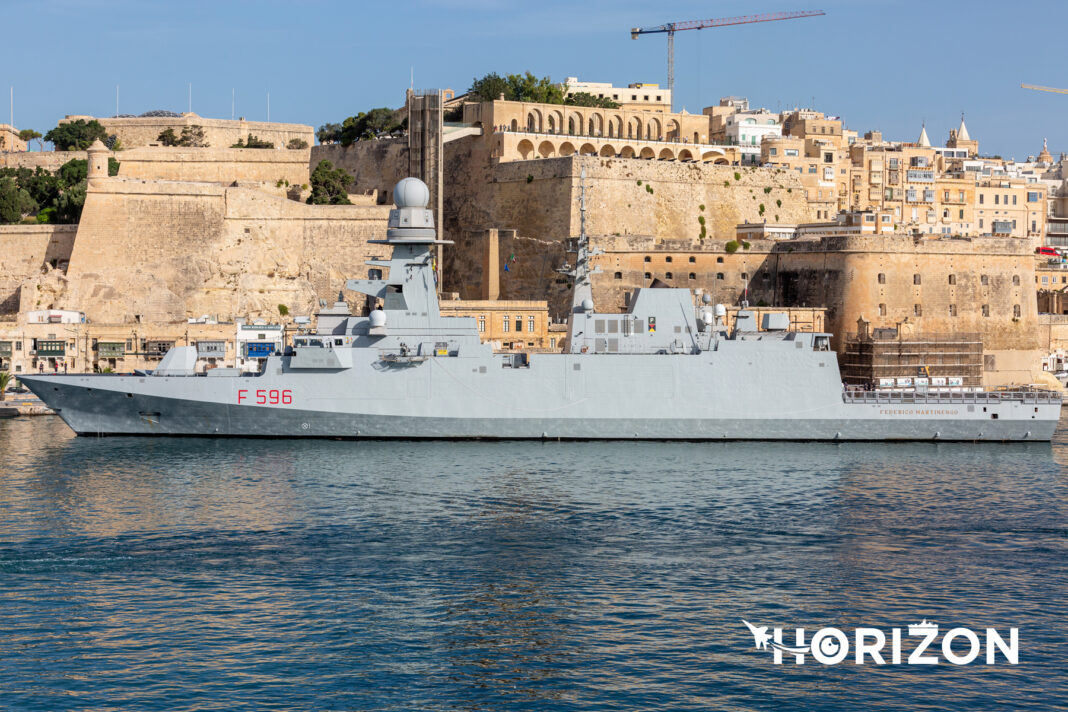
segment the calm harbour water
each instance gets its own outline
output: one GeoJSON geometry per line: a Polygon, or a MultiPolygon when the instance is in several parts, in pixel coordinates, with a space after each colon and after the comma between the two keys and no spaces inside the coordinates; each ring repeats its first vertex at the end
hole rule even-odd
{"type": "Polygon", "coordinates": [[[1068,421],[1049,444],[496,443],[77,438],[55,417],[0,422],[0,710],[255,710],[1052,709],[1068,699],[1068,421]],[[741,618],[772,627],[902,627],[926,617],[943,627],[1020,627],[1020,665],[933,666],[773,665],[770,653],[756,650],[741,618]]]}

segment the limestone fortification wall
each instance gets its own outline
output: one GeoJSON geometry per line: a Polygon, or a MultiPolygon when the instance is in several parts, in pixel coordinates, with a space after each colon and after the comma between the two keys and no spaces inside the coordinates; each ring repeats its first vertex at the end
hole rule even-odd
{"type": "Polygon", "coordinates": [[[72,159],[87,160],[87,151],[33,151],[35,152],[0,153],[0,167],[24,167],[32,169],[40,167],[53,172],[72,159]]]}
{"type": "MultiPolygon", "coordinates": [[[[479,272],[480,246],[468,240],[481,228],[498,227],[516,231],[523,243],[516,245],[526,258],[509,265],[509,274],[501,274],[502,298],[549,300],[551,312],[559,317],[567,302],[567,291],[551,271],[566,260],[563,241],[580,233],[579,195],[582,169],[586,171],[588,234],[616,235],[642,235],[645,241],[699,239],[703,219],[707,240],[732,239],[738,222],[761,220],[799,222],[807,219],[808,207],[797,174],[771,169],[751,169],[714,165],[581,156],[496,163],[485,158],[480,140],[462,140],[447,159],[447,174],[458,178],[445,187],[445,234],[457,244],[445,252],[446,290],[459,291],[467,299],[476,288],[466,276],[479,272]]],[[[506,247],[502,241],[500,255],[510,257],[506,247]]]]}
{"type": "Polygon", "coordinates": [[[115,152],[111,154],[120,162],[119,177],[150,180],[191,181],[230,184],[236,181],[259,181],[273,184],[280,180],[299,186],[309,182],[309,150],[144,147],[115,152]]]}
{"type": "Polygon", "coordinates": [[[672,286],[705,290],[717,303],[738,304],[746,293],[749,303],[789,307],[827,307],[827,328],[836,335],[834,343],[841,351],[845,336],[856,331],[858,318],[866,318],[873,327],[897,327],[907,334],[976,333],[982,337],[986,353],[994,357],[988,382],[1033,383],[1045,334],[1039,327],[1034,282],[1034,259],[1025,241],[994,238],[916,240],[908,236],[841,236],[795,241],[751,241],[750,248],[727,254],[724,241],[686,239],[657,241],[647,236],[598,236],[592,242],[605,252],[593,259],[602,271],[593,277],[595,300],[601,309],[623,311],[627,293],[658,279],[672,286]]]}
{"type": "MultiPolygon", "coordinates": [[[[274,143],[276,148],[284,148],[292,138],[303,139],[310,147],[314,142],[314,129],[307,125],[286,123],[204,118],[192,113],[185,113],[177,117],[95,118],[102,124],[109,135],[116,135],[124,148],[129,149],[156,143],[161,132],[168,128],[174,129],[175,134],[180,135],[183,128],[196,125],[202,127],[208,146],[215,148],[228,148],[240,139],[246,139],[250,133],[259,138],[274,143]]],[[[90,121],[96,117],[84,115],[70,115],[59,121],[60,124],[80,119],[90,121]]]]}
{"type": "Polygon", "coordinates": [[[384,252],[366,241],[384,233],[389,209],[376,206],[310,206],[254,189],[205,183],[130,180],[117,178],[91,181],[65,284],[53,290],[24,284],[23,295],[39,293],[49,302],[40,306],[83,310],[92,321],[113,323],[181,321],[206,314],[225,319],[241,316],[279,318],[278,304],[284,304],[292,314],[311,314],[320,298],[333,301],[347,278],[367,274],[364,260],[384,252]]]}
{"type": "Polygon", "coordinates": [[[408,148],[407,137],[357,142],[347,147],[336,144],[313,146],[310,152],[310,168],[312,172],[321,160],[328,160],[337,168],[344,168],[354,179],[349,192],[377,195],[379,204],[390,204],[392,200],[391,190],[397,182],[408,175],[408,148]]]}
{"type": "Polygon", "coordinates": [[[72,252],[77,225],[2,225],[0,229],[0,319],[14,319],[19,310],[19,287],[27,280],[38,278],[52,270],[65,271],[72,252]]]}

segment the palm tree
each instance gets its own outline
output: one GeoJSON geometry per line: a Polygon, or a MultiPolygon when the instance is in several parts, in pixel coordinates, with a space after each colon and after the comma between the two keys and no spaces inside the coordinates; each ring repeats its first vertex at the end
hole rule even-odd
{"type": "Polygon", "coordinates": [[[8,386],[12,380],[12,375],[8,372],[0,372],[0,401],[3,401],[5,396],[5,392],[8,386]]]}

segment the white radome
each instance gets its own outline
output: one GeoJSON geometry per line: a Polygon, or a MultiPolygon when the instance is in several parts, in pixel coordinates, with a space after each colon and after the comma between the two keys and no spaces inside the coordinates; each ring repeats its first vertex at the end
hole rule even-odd
{"type": "Polygon", "coordinates": [[[413,177],[406,177],[397,183],[394,188],[394,202],[397,208],[413,207],[424,208],[428,205],[430,197],[429,188],[423,181],[413,177]]]}
{"type": "Polygon", "coordinates": [[[387,322],[387,314],[382,310],[377,309],[370,312],[370,325],[375,328],[380,328],[385,326],[387,322]]]}

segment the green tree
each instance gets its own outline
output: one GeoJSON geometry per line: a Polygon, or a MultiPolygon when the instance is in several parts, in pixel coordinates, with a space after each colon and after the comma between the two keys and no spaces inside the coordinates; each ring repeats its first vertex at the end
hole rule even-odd
{"type": "Polygon", "coordinates": [[[160,132],[157,139],[163,146],[174,147],[178,145],[179,139],[173,128],[169,127],[160,132]]]}
{"type": "Polygon", "coordinates": [[[59,193],[60,188],[59,181],[53,174],[38,166],[31,174],[20,177],[19,182],[21,187],[25,189],[39,206],[44,207],[53,205],[59,193]]]}
{"type": "Polygon", "coordinates": [[[181,134],[175,145],[185,147],[210,147],[206,139],[203,127],[199,125],[192,125],[183,127],[181,134]]]}
{"type": "Polygon", "coordinates": [[[324,205],[344,205],[351,204],[347,195],[347,188],[352,182],[352,177],[342,168],[335,169],[329,160],[321,160],[317,165],[311,176],[311,194],[307,200],[307,204],[324,205]]]}
{"type": "Polygon", "coordinates": [[[105,146],[110,150],[115,151],[119,151],[124,150],[124,147],[116,134],[110,134],[104,141],[105,146]]]}
{"type": "Polygon", "coordinates": [[[379,107],[366,112],[361,112],[355,116],[349,117],[343,122],[340,139],[341,145],[348,146],[356,141],[374,139],[405,128],[406,123],[398,121],[397,112],[386,107],[379,107]]]}
{"type": "Polygon", "coordinates": [[[236,144],[231,145],[231,148],[246,148],[269,149],[273,149],[274,145],[273,142],[263,140],[250,133],[246,140],[239,139],[236,144]]]}
{"type": "Polygon", "coordinates": [[[6,390],[13,380],[12,375],[8,372],[0,372],[0,401],[4,400],[6,390]]]}
{"type": "Polygon", "coordinates": [[[86,197],[87,179],[69,187],[62,192],[56,202],[55,222],[62,224],[75,224],[79,222],[86,197]]]}
{"type": "Polygon", "coordinates": [[[340,123],[327,123],[319,127],[315,134],[320,144],[329,144],[340,143],[342,127],[340,123]]]}
{"type": "Polygon", "coordinates": [[[497,100],[503,95],[507,100],[510,87],[508,79],[494,72],[486,75],[480,79],[474,79],[468,93],[474,95],[483,101],[492,101],[497,100]]]}
{"type": "Polygon", "coordinates": [[[593,107],[613,109],[621,107],[618,103],[606,97],[598,97],[586,92],[577,92],[566,96],[565,104],[586,107],[593,107]]]}
{"type": "Polygon", "coordinates": [[[103,126],[96,120],[87,121],[82,118],[74,121],[62,124],[52,129],[44,136],[44,140],[53,143],[56,149],[61,151],[74,150],[85,150],[97,139],[103,141],[107,139],[107,133],[103,126]]]}
{"type": "Polygon", "coordinates": [[[19,138],[28,144],[31,140],[37,140],[39,145],[39,149],[43,151],[42,134],[36,130],[30,129],[24,129],[19,132],[19,138]]]}
{"type": "Polygon", "coordinates": [[[35,214],[38,207],[28,192],[19,186],[15,179],[7,176],[0,178],[0,223],[16,223],[21,221],[24,215],[35,214]]]}
{"type": "Polygon", "coordinates": [[[57,170],[56,176],[62,189],[72,186],[86,179],[87,175],[88,161],[85,159],[71,159],[57,170]]]}
{"type": "Polygon", "coordinates": [[[300,150],[306,149],[310,146],[307,141],[301,138],[292,138],[287,144],[287,149],[300,150]]]}

